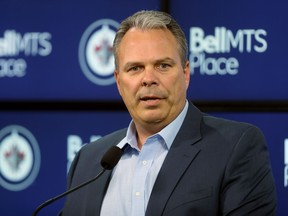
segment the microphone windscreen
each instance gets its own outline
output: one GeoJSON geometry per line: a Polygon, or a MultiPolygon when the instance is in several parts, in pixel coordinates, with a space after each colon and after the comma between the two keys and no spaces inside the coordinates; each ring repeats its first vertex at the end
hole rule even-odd
{"type": "Polygon", "coordinates": [[[116,146],[112,146],[103,156],[101,160],[101,164],[104,169],[110,170],[114,168],[120,159],[123,153],[123,150],[116,146]]]}

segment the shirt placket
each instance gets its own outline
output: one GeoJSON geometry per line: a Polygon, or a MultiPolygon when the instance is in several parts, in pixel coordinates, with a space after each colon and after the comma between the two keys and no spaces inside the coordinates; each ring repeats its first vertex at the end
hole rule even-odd
{"type": "Polygon", "coordinates": [[[147,203],[147,197],[145,197],[145,189],[146,181],[148,174],[153,162],[156,150],[157,146],[157,140],[154,138],[149,138],[145,144],[143,145],[140,153],[138,159],[135,169],[133,185],[132,196],[132,214],[130,215],[144,216],[147,203]]]}

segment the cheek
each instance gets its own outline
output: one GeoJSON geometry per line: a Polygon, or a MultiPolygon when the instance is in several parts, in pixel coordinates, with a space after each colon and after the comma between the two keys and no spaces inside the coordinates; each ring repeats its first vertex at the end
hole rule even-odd
{"type": "Polygon", "coordinates": [[[173,81],[175,82],[171,82],[170,85],[170,89],[168,90],[170,93],[172,97],[173,94],[173,100],[176,101],[180,101],[184,98],[182,97],[186,97],[187,85],[187,84],[186,80],[182,77],[178,77],[178,78],[173,81]]]}
{"type": "Polygon", "coordinates": [[[118,86],[119,92],[122,97],[132,97],[134,94],[137,88],[136,86],[136,82],[134,80],[122,78],[118,81],[118,86]]]}
{"type": "Polygon", "coordinates": [[[183,89],[186,89],[187,84],[185,79],[184,76],[175,76],[175,77],[170,79],[170,83],[169,84],[171,89],[174,89],[175,92],[183,91],[183,89]]]}

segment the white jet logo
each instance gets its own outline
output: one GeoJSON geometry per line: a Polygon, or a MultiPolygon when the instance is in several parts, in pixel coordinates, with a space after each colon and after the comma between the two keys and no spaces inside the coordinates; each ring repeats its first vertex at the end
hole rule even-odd
{"type": "Polygon", "coordinates": [[[113,45],[113,41],[119,24],[113,20],[107,19],[102,19],[104,20],[99,20],[93,23],[87,28],[82,37],[80,42],[79,49],[79,60],[80,66],[85,76],[92,82],[98,85],[110,85],[115,83],[114,74],[114,56],[112,50],[113,45]]]}
{"type": "Polygon", "coordinates": [[[32,133],[25,128],[21,126],[17,125],[12,125],[6,127],[0,131],[0,185],[9,190],[14,191],[19,191],[24,189],[31,185],[34,181],[38,174],[40,167],[40,151],[36,140],[32,133]]]}

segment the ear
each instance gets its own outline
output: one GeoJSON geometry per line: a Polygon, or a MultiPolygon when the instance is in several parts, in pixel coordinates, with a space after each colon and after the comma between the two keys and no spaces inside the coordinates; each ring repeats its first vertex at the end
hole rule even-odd
{"type": "Polygon", "coordinates": [[[114,76],[116,83],[119,94],[122,96],[121,94],[120,81],[119,75],[119,71],[114,70],[114,76]]]}
{"type": "Polygon", "coordinates": [[[190,64],[188,60],[187,60],[184,67],[184,73],[186,85],[186,91],[188,89],[190,81],[190,64]]]}

